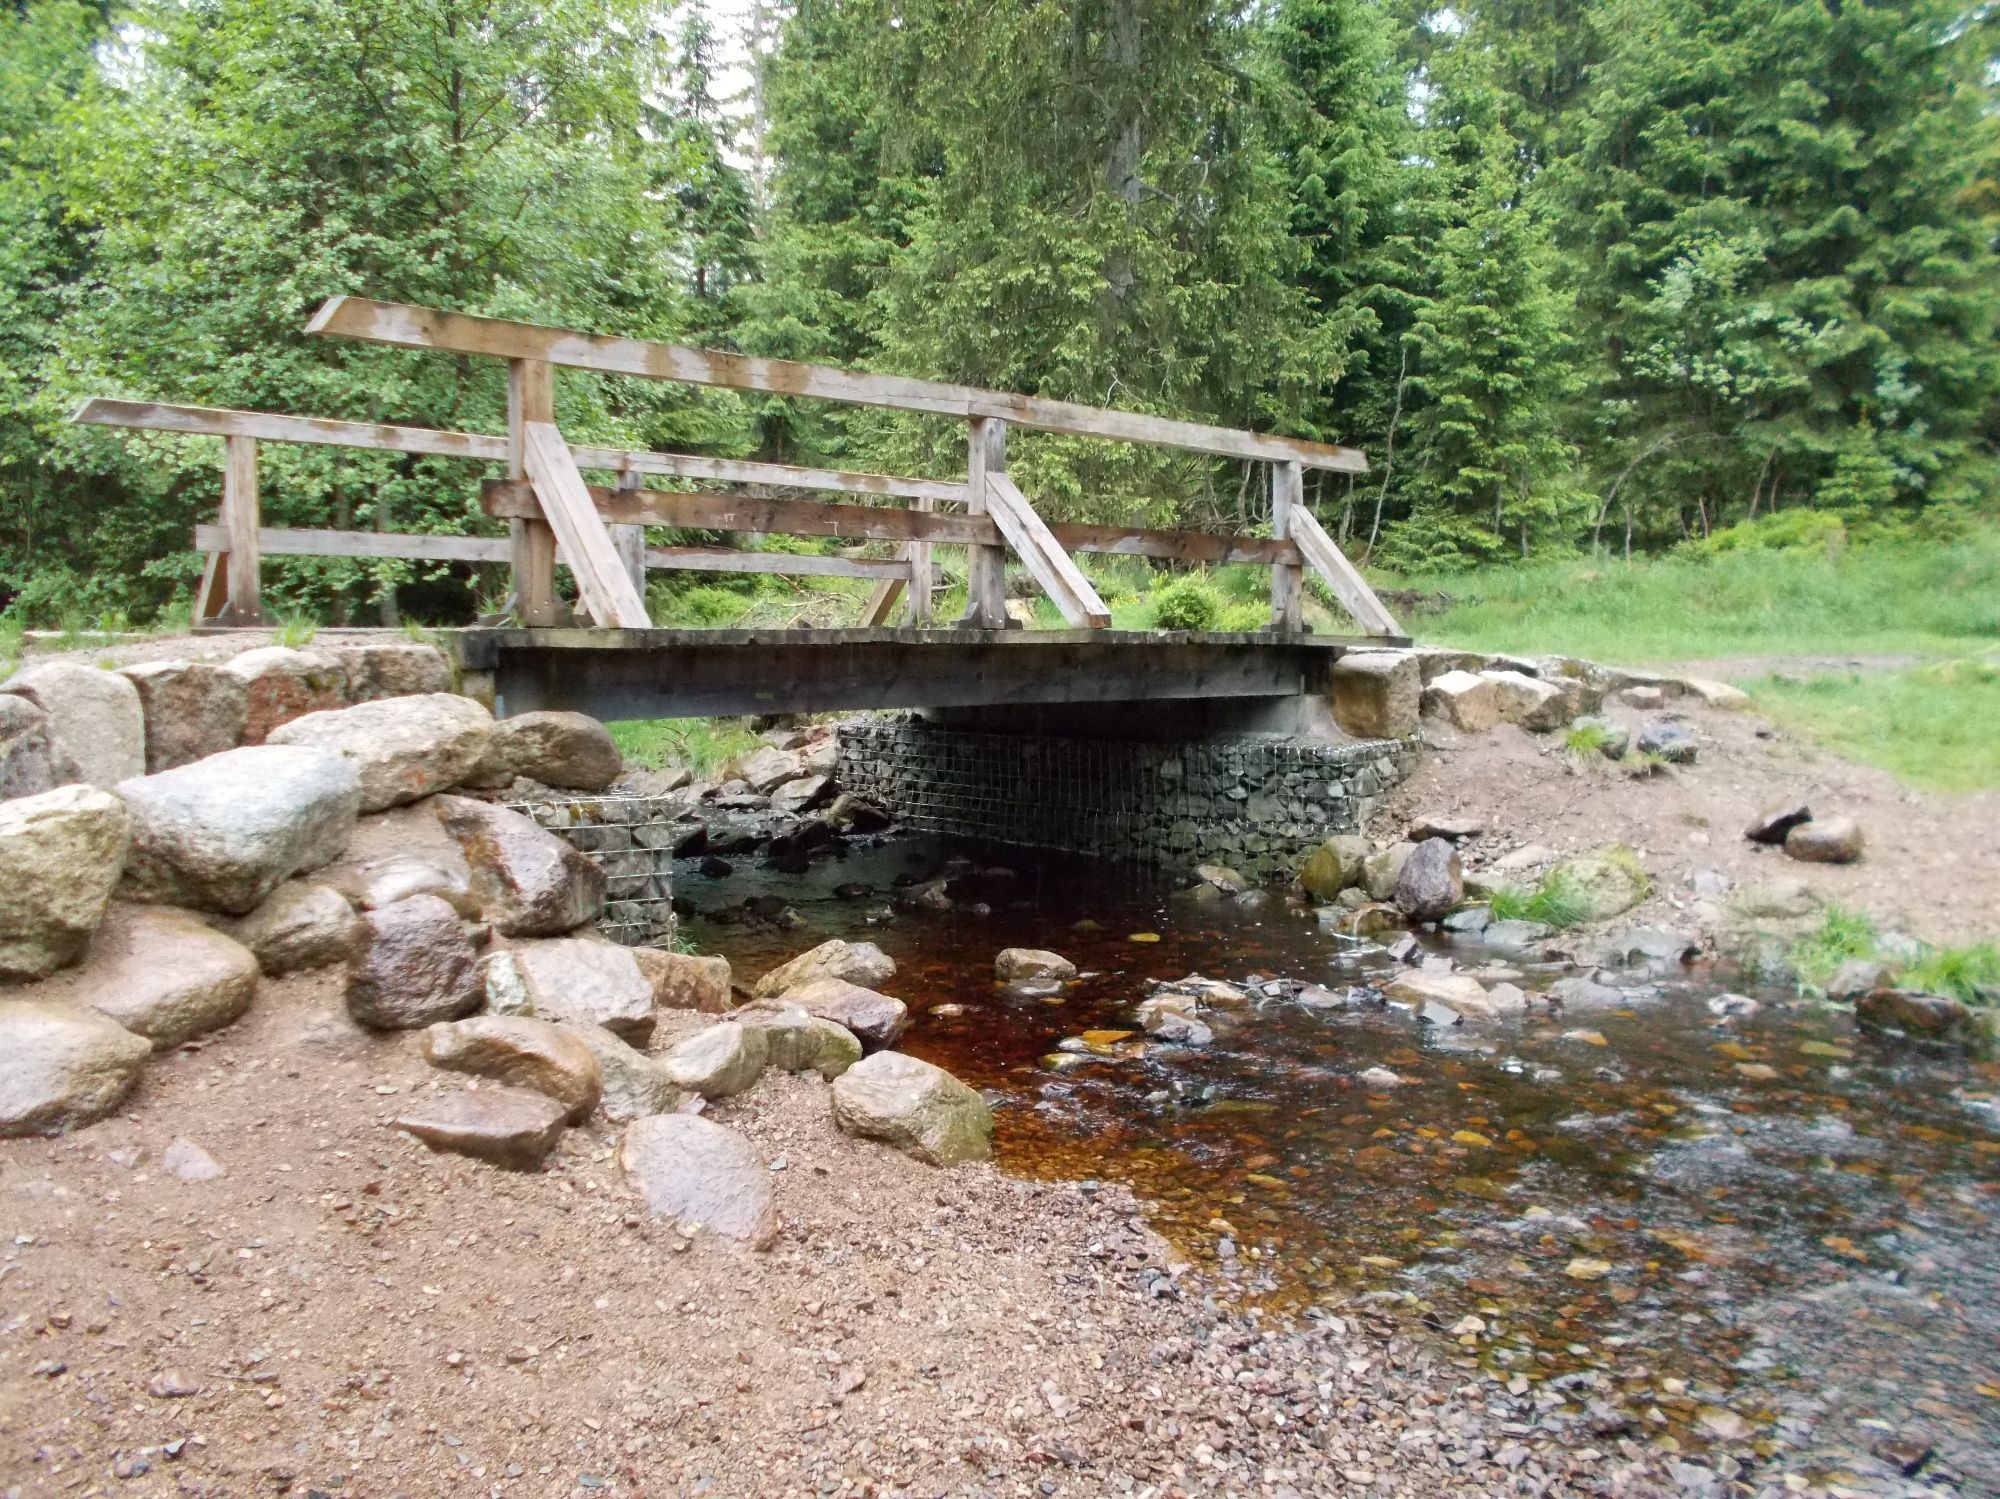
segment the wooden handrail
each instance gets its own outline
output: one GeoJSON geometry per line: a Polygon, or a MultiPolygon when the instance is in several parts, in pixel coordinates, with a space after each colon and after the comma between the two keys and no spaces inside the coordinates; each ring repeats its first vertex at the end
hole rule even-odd
{"type": "Polygon", "coordinates": [[[323,304],[308,323],[307,334],[343,337],[393,346],[536,361],[611,374],[630,375],[764,393],[807,397],[942,416],[998,419],[1020,428],[1169,447],[1233,458],[1298,463],[1306,467],[1356,473],[1368,471],[1366,457],[1357,449],[929,380],[698,349],[610,335],[602,335],[338,295],[323,304]]]}

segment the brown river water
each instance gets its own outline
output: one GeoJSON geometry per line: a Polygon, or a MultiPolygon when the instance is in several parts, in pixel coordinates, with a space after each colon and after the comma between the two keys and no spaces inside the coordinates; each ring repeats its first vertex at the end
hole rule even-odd
{"type": "MultiPolygon", "coordinates": [[[[1152,1221],[1226,1299],[1290,1313],[1355,1304],[1415,1316],[1514,1387],[1582,1377],[1606,1410],[1605,1429],[1686,1443],[1838,1431],[1846,1443],[1933,1445],[1963,1493],[2000,1490],[2000,1065],[1887,1045],[1856,1034],[1846,1012],[1703,967],[1627,971],[1607,1006],[1441,1029],[1385,1002],[1367,985],[1397,970],[1385,953],[1332,935],[1280,897],[1201,903],[1144,874],[1062,856],[891,837],[787,876],[744,854],[723,878],[676,871],[684,934],[698,949],[726,954],[746,979],[831,935],[876,942],[898,962],[893,991],[915,1016],[902,1045],[989,1093],[1000,1166],[1020,1175],[1127,1182],[1148,1204],[1152,1221]],[[1249,1007],[1205,1016],[1217,1033],[1206,1049],[1150,1044],[1133,1015],[1155,982],[1197,974],[1250,990],[1249,1007]],[[1055,1000],[1007,997],[993,978],[993,955],[1009,945],[1057,949],[1084,973],[1055,1000]],[[950,884],[955,910],[879,915],[903,883],[970,867],[950,884]],[[1755,1012],[1719,1017],[1723,993],[1748,994],[1755,1012]],[[1301,1004],[1299,984],[1329,989],[1343,1004],[1301,1004]]],[[[1427,941],[1467,966],[1503,960],[1475,943],[1427,941]]],[[[1568,970],[1522,965],[1529,990],[1568,970]]]]}

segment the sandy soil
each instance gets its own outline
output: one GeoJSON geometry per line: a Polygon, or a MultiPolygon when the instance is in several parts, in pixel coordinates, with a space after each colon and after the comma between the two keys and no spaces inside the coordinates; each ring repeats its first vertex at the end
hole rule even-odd
{"type": "Polygon", "coordinates": [[[1867,912],[1926,941],[1951,942],[1992,939],[2000,928],[2000,792],[1947,796],[1913,791],[1885,772],[1847,762],[1752,714],[1715,711],[1697,705],[1650,716],[1612,708],[1606,716],[1637,722],[1643,717],[1677,717],[1694,728],[1702,741],[1696,763],[1638,779],[1602,759],[1579,760],[1563,752],[1559,736],[1537,736],[1507,725],[1474,737],[1426,723],[1427,752],[1414,776],[1394,792],[1369,831],[1392,837],[1418,815],[1449,813],[1479,818],[1488,830],[1467,848],[1468,866],[1479,866],[1523,845],[1538,844],[1566,854],[1621,840],[1635,847],[1654,879],[1657,897],[1631,919],[1673,921],[1693,900],[1687,879],[1695,869],[1718,869],[1738,886],[1784,876],[1802,878],[1825,899],[1867,912]],[[1867,842],[1863,859],[1849,866],[1807,865],[1742,837],[1742,830],[1763,807],[1797,797],[1822,817],[1845,813],[1859,820],[1867,842]]]}

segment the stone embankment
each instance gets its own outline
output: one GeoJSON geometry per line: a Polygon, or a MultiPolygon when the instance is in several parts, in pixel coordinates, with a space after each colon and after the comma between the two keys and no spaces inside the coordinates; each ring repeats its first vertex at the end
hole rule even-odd
{"type": "MultiPolygon", "coordinates": [[[[256,1002],[262,979],[330,969],[358,1033],[412,1033],[424,1059],[465,1086],[428,1092],[392,1123],[426,1145],[517,1170],[539,1167],[567,1129],[596,1115],[628,1126],[622,1159],[642,1200],[682,1225],[766,1245],[778,1223],[768,1174],[745,1142],[700,1115],[709,1100],[746,1093],[770,1070],[819,1078],[838,1128],[941,1166],[988,1155],[993,1122],[981,1097],[926,1062],[888,1052],[909,1021],[904,1004],[884,991],[895,965],[870,944],[826,943],[762,977],[739,1009],[725,960],[608,942],[598,931],[607,878],[594,861],[497,799],[554,788],[599,793],[624,773],[617,748],[602,725],[574,713],[536,713],[497,723],[481,704],[452,692],[449,663],[431,647],[399,642],[323,653],[269,647],[218,665],[160,661],[120,672],[70,665],[34,667],[0,686],[0,771],[0,977],[0,1134],[63,1133],[112,1113],[140,1083],[149,1058],[238,1021],[256,1002]],[[707,1013],[705,1025],[661,1020],[707,1013]]],[[[828,793],[827,748],[762,749],[742,764],[740,792],[797,814],[828,793]]]]}

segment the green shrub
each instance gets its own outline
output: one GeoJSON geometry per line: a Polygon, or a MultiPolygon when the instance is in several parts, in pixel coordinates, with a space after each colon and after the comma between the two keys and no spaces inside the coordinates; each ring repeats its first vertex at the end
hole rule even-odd
{"type": "Polygon", "coordinates": [[[1199,577],[1183,576],[1156,590],[1153,605],[1153,622],[1158,628],[1188,631],[1205,631],[1215,629],[1222,612],[1221,599],[1213,587],[1199,577]]]}
{"type": "Polygon", "coordinates": [[[1718,530],[1689,546],[1697,555],[1716,556],[1737,552],[1792,552],[1835,556],[1846,548],[1848,537],[1846,527],[1838,516],[1823,511],[1789,508],[1718,530]]]}
{"type": "Polygon", "coordinates": [[[649,611],[656,622],[663,625],[682,625],[700,628],[724,627],[733,624],[742,617],[751,605],[752,599],[736,589],[712,585],[703,585],[682,591],[655,589],[649,600],[649,611]]]}

